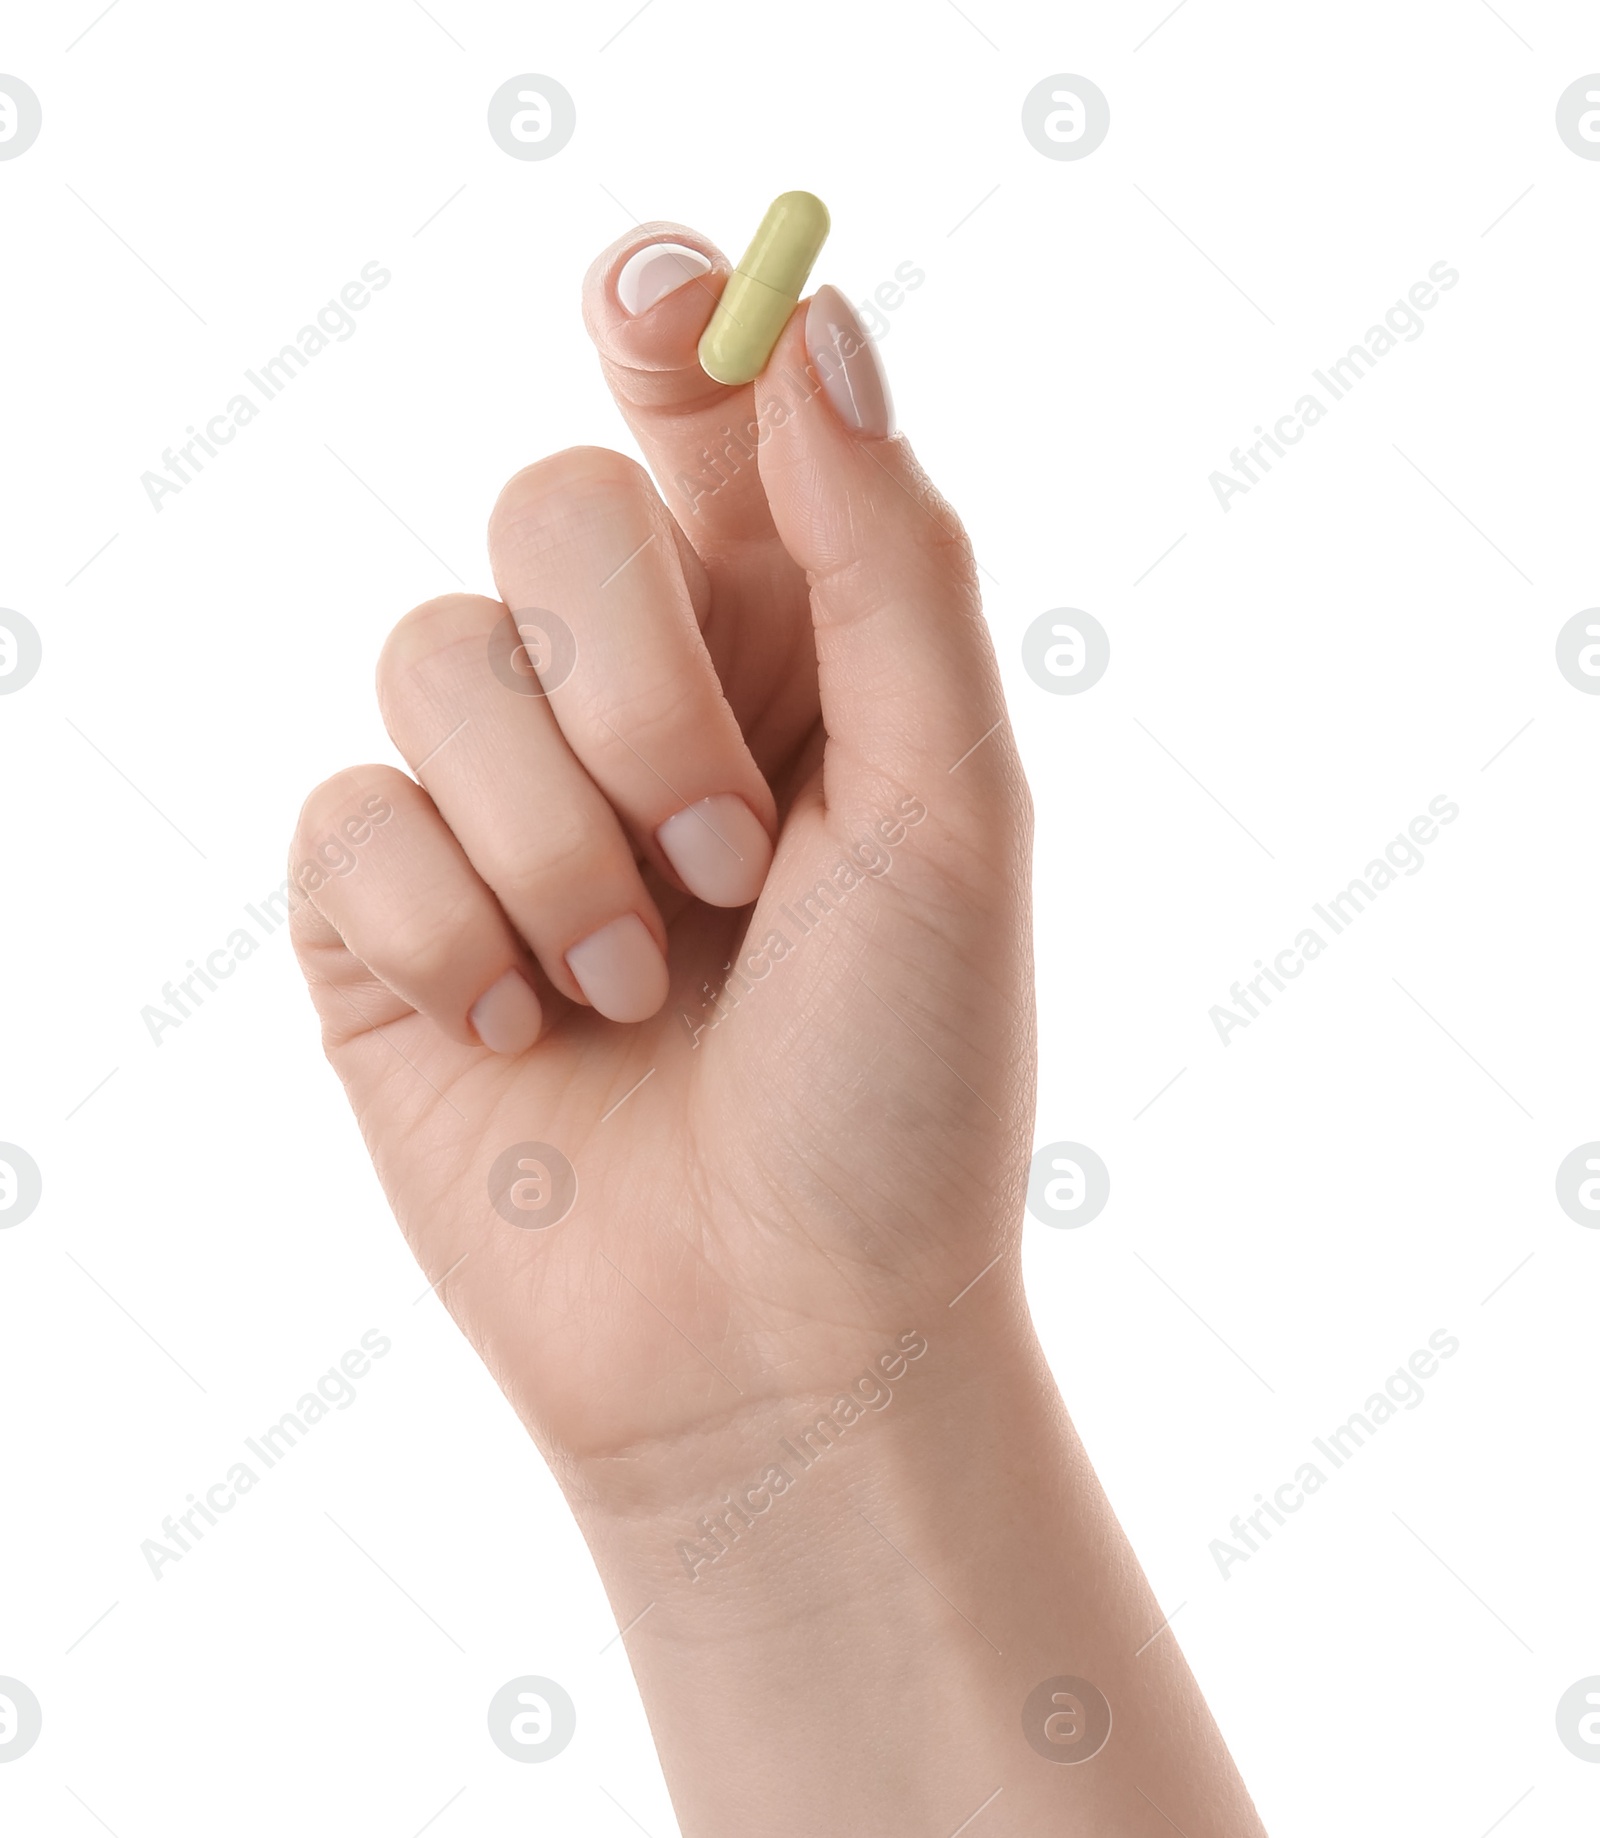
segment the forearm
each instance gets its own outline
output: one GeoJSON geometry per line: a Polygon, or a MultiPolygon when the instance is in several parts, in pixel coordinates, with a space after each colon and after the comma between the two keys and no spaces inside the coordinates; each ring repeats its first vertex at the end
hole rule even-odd
{"type": "Polygon", "coordinates": [[[626,1638],[686,1838],[953,1834],[1044,1833],[1112,1838],[1180,1829],[1190,1838],[1249,1838],[1261,1828],[1169,1629],[1152,1639],[1162,1617],[1075,1437],[1030,1329],[1001,1303],[987,1332],[905,1323],[890,1328],[829,1394],[760,1406],[691,1448],[674,1444],[585,1472],[572,1496],[626,1638]],[[928,1345],[889,1386],[891,1400],[843,1425],[834,1407],[881,1353],[898,1349],[905,1328],[928,1345]],[[1102,1748],[1095,1700],[1071,1687],[1037,1688],[1066,1678],[1086,1680],[1104,1696],[1113,1724],[1102,1748]]]}

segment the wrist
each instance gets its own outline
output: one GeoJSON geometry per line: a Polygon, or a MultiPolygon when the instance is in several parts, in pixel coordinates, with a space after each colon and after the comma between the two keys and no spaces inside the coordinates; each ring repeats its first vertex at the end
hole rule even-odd
{"type": "Polygon", "coordinates": [[[1002,1283],[964,1321],[891,1329],[845,1363],[840,1383],[746,1404],[726,1422],[583,1469],[568,1493],[607,1588],[687,1836],[711,1838],[758,1829],[775,1837],[866,1829],[894,1838],[957,1830],[1002,1793],[1010,1830],[1126,1833],[1151,1830],[1150,1804],[1170,1810],[1192,1838],[1261,1836],[1170,1633],[1153,1640],[1162,1620],[1081,1450],[1013,1286],[1002,1283]],[[1082,1684],[1113,1710],[1119,1735],[1093,1767],[1063,1767],[1045,1723],[1056,1687],[1082,1684]]]}
{"type": "Polygon", "coordinates": [[[670,1439],[565,1466],[561,1481],[623,1621],[647,1600],[654,1603],[661,1632],[682,1613],[685,1632],[707,1625],[712,1600],[743,1616],[766,1594],[781,1613],[807,1615],[839,1550],[872,1542],[879,1508],[903,1525],[924,1520],[941,1540],[963,1519],[962,1496],[981,1469],[1006,1470],[1019,1488],[1048,1474],[1070,1431],[1028,1317],[997,1287],[986,1309],[974,1309],[966,1321],[907,1325],[853,1337],[852,1357],[832,1360],[830,1381],[745,1398],[736,1409],[670,1439]]]}

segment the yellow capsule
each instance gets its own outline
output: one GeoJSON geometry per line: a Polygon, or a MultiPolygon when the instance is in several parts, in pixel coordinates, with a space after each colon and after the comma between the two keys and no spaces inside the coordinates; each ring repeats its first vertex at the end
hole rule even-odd
{"type": "Polygon", "coordinates": [[[802,291],[830,228],[829,214],[820,199],[805,191],[792,191],[775,198],[726,288],[697,348],[701,366],[712,379],[722,384],[740,384],[753,380],[763,368],[802,291]]]}

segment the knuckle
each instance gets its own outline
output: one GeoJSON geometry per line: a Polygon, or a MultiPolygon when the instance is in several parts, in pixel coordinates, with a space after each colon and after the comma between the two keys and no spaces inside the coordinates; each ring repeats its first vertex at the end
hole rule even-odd
{"type": "Polygon", "coordinates": [[[612,692],[602,704],[591,707],[582,723],[581,751],[595,777],[610,785],[634,783],[642,779],[657,789],[661,783],[656,767],[672,772],[669,762],[689,740],[717,730],[716,714],[697,681],[684,672],[638,684],[633,694],[612,692]]]}
{"type": "Polygon", "coordinates": [[[1017,832],[1025,853],[1031,854],[1036,828],[1036,806],[1031,787],[1022,772],[1018,770],[1015,775],[1013,790],[1013,807],[1017,832]]]}
{"type": "Polygon", "coordinates": [[[505,904],[524,915],[545,905],[554,897],[575,886],[591,886],[606,877],[611,864],[604,838],[590,826],[574,818],[550,824],[521,846],[508,848],[491,869],[487,879],[505,904]]]}
{"type": "Polygon", "coordinates": [[[373,967],[382,977],[385,968],[412,988],[429,991],[447,983],[461,956],[461,927],[454,911],[429,903],[416,908],[394,921],[390,926],[373,967]]]}
{"type": "Polygon", "coordinates": [[[463,641],[482,642],[505,612],[501,604],[484,596],[454,593],[434,598],[410,610],[393,627],[381,650],[376,669],[376,682],[380,705],[385,705],[404,682],[443,653],[463,641]]]}
{"type": "Polygon", "coordinates": [[[350,821],[371,820],[380,806],[389,813],[411,782],[394,768],[379,763],[346,767],[318,784],[303,801],[291,838],[288,859],[289,876],[297,883],[302,870],[315,860],[322,847],[350,821]]]}
{"type": "Polygon", "coordinates": [[[924,551],[940,569],[962,586],[976,590],[978,573],[973,543],[965,527],[948,502],[929,485],[924,505],[927,515],[917,519],[912,527],[924,551]]]}
{"type": "Polygon", "coordinates": [[[623,507],[650,503],[655,494],[645,467],[628,456],[602,447],[577,446],[542,459],[518,472],[503,488],[489,517],[491,541],[498,544],[528,544],[543,548],[566,530],[623,507]]]}
{"type": "Polygon", "coordinates": [[[931,540],[932,550],[955,575],[960,582],[976,591],[978,571],[974,547],[970,536],[963,525],[953,519],[949,525],[940,525],[931,540]]]}

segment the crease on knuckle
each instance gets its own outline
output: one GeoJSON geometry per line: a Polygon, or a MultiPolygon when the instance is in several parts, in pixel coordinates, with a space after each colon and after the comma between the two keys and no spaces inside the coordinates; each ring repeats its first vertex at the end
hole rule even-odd
{"type": "Polygon", "coordinates": [[[715,721],[715,713],[681,673],[643,681],[632,696],[613,697],[587,711],[590,734],[585,741],[585,751],[591,753],[601,776],[611,783],[644,777],[652,788],[659,788],[659,765],[681,751],[687,738],[704,734],[715,721]]]}
{"type": "Polygon", "coordinates": [[[463,958],[463,940],[466,927],[458,911],[452,907],[420,907],[391,925],[372,966],[387,983],[391,976],[415,989],[433,991],[448,983],[455,967],[463,958]]]}
{"type": "Polygon", "coordinates": [[[342,769],[318,784],[303,800],[290,840],[286,864],[290,880],[295,881],[299,872],[344,819],[354,814],[363,796],[376,789],[386,789],[382,780],[386,769],[379,767],[351,766],[342,769]]]}
{"type": "Polygon", "coordinates": [[[537,554],[550,551],[618,511],[653,500],[654,492],[643,466],[628,456],[602,447],[579,447],[566,450],[523,469],[504,486],[489,518],[493,543],[537,554]]]}
{"type": "Polygon", "coordinates": [[[521,847],[508,849],[485,867],[484,879],[509,908],[523,915],[540,909],[569,886],[595,883],[605,875],[607,864],[603,842],[592,829],[579,823],[546,829],[521,847]]]}
{"type": "Polygon", "coordinates": [[[505,616],[505,609],[497,602],[475,595],[451,594],[428,601],[408,612],[392,629],[380,653],[375,675],[380,707],[389,708],[404,688],[418,681],[448,653],[463,646],[482,651],[495,624],[505,616]]]}

